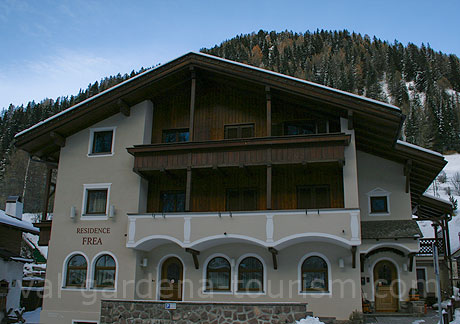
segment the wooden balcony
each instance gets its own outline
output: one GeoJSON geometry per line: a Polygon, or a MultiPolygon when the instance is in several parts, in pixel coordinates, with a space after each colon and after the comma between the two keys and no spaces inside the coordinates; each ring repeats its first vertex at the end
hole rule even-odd
{"type": "Polygon", "coordinates": [[[315,162],[321,162],[344,161],[344,147],[350,143],[350,135],[341,133],[333,134],[305,135],[253,138],[196,142],[167,143],[143,145],[137,145],[127,150],[135,157],[134,171],[144,176],[151,171],[202,168],[211,168],[252,166],[286,164],[303,164],[315,162]]]}

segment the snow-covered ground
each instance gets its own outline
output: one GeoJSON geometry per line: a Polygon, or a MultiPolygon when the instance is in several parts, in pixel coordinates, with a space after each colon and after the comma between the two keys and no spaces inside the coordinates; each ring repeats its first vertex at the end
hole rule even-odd
{"type": "Polygon", "coordinates": [[[26,323],[31,324],[38,324],[40,321],[40,313],[42,308],[40,307],[33,311],[23,313],[23,317],[26,321],[26,323]]]}

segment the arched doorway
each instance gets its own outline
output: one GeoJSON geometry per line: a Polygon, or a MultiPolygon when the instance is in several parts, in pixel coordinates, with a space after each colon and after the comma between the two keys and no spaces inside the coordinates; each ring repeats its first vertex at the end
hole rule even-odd
{"type": "Polygon", "coordinates": [[[171,300],[178,301],[182,300],[182,292],[183,270],[183,266],[181,261],[176,257],[170,257],[163,262],[161,269],[160,295],[160,300],[171,300]]]}
{"type": "Polygon", "coordinates": [[[398,275],[396,267],[393,263],[387,260],[382,260],[377,263],[374,267],[373,276],[374,274],[374,282],[375,310],[378,312],[394,312],[398,311],[399,302],[398,275]]]}

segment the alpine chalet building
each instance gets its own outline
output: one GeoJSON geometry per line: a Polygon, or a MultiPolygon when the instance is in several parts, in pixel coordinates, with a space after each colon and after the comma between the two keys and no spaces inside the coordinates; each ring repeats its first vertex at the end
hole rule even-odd
{"type": "Polygon", "coordinates": [[[362,311],[363,299],[369,300],[375,312],[420,311],[416,303],[408,301],[410,288],[417,288],[414,256],[419,250],[420,230],[412,217],[428,198],[422,195],[446,163],[442,155],[399,140],[404,117],[400,109],[394,106],[292,77],[200,53],[189,53],[168,63],[147,71],[66,110],[16,135],[16,146],[58,170],[46,276],[48,280],[41,319],[42,323],[120,323],[137,318],[209,323],[235,320],[252,323],[284,323],[311,314],[347,320],[353,311],[362,311]]]}

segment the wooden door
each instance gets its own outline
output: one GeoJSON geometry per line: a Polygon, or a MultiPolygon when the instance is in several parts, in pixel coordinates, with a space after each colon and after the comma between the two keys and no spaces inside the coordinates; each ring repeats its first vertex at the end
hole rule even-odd
{"type": "Polygon", "coordinates": [[[179,259],[175,257],[171,257],[164,261],[161,270],[160,295],[160,300],[171,300],[178,301],[182,300],[182,291],[183,271],[183,267],[182,263],[179,259]]]}
{"type": "Polygon", "coordinates": [[[374,270],[375,304],[375,310],[378,312],[396,312],[398,309],[399,300],[398,281],[397,273],[395,265],[389,261],[380,261],[375,265],[374,270]]]}

